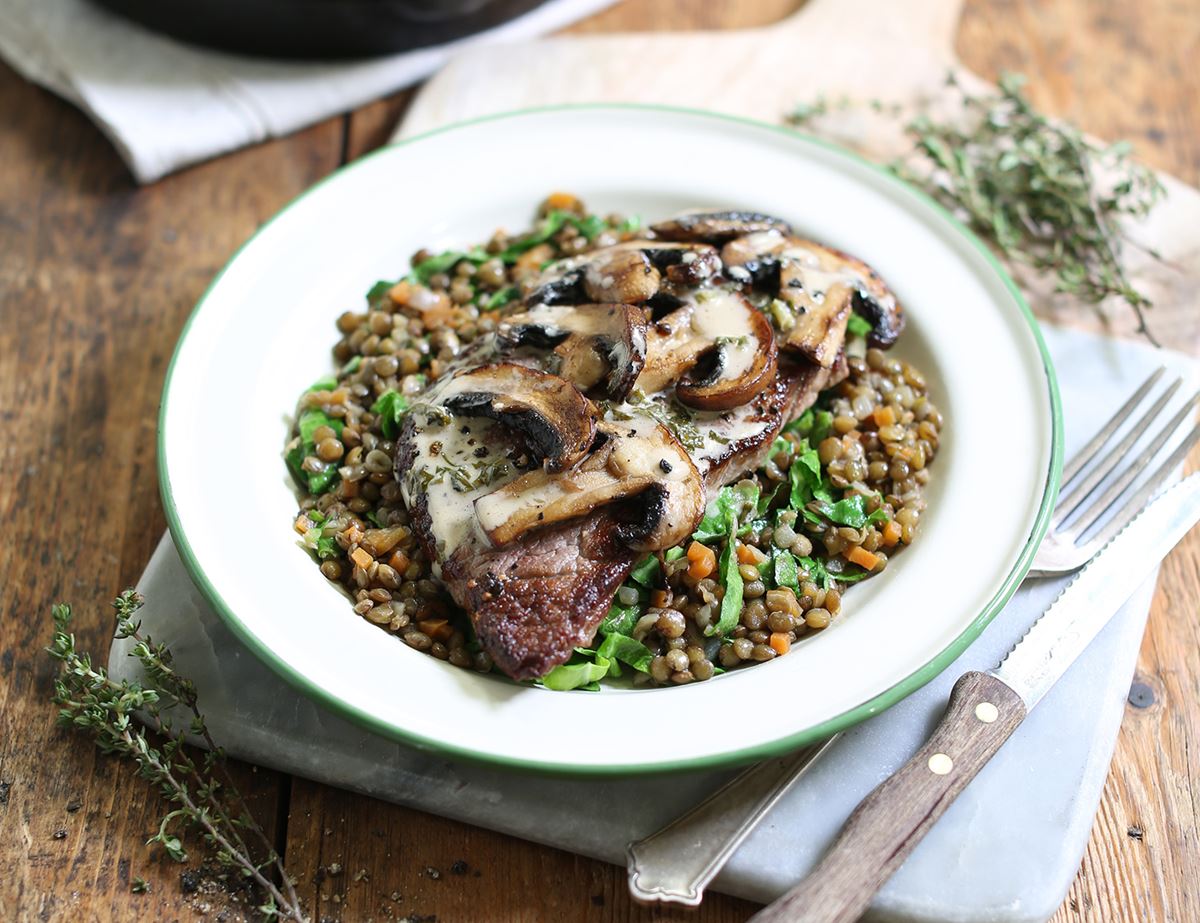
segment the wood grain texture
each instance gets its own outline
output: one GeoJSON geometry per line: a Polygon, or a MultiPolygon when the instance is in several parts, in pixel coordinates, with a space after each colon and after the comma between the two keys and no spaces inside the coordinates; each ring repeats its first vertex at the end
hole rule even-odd
{"type": "MultiPolygon", "coordinates": [[[[136,920],[241,917],[239,904],[219,895],[181,896],[177,866],[150,856],[143,843],[160,812],[142,782],[52,726],[46,644],[49,603],[62,597],[76,601],[81,645],[102,653],[112,630],[106,600],[136,578],[164,527],[154,472],[154,418],[166,363],[186,314],[218,268],[259,224],[301,189],[383,141],[408,102],[403,94],[290,137],[197,167],[144,189],[135,188],[107,142],[78,112],[0,68],[0,439],[0,521],[7,527],[0,557],[0,784],[0,903],[1,920],[136,920]],[[130,894],[129,881],[138,874],[152,882],[150,895],[130,894]]],[[[439,920],[603,921],[690,920],[718,923],[746,920],[754,906],[713,894],[698,914],[646,910],[630,903],[619,868],[263,770],[240,775],[287,846],[288,860],[319,918],[354,921],[435,914],[439,920]],[[278,799],[291,809],[274,816],[278,799]]],[[[1192,536],[1166,562],[1139,662],[1139,677],[1156,696],[1149,708],[1130,707],[1081,874],[1053,923],[1189,923],[1200,918],[1200,805],[1195,754],[1200,752],[1200,634],[1194,613],[1200,593],[1200,536],[1192,536]]],[[[1027,72],[1036,103],[1106,137],[1131,136],[1147,161],[1200,185],[1200,19],[1193,0],[967,0],[956,48],[964,63],[988,78],[1007,68],[1027,72]]],[[[795,0],[628,0],[571,30],[581,32],[745,27],[769,23],[800,6],[795,0]]],[[[1196,304],[1157,305],[1153,319],[1172,344],[1200,354],[1196,304]]]]}
{"type": "MultiPolygon", "coordinates": [[[[165,527],[154,468],[156,415],[165,368],[184,319],[211,278],[243,240],[286,201],[337,165],[340,124],[334,123],[182,174],[147,189],[136,189],[107,141],[80,113],[4,69],[0,73],[0,354],[0,466],[0,520],[6,529],[0,552],[0,784],[0,920],[168,919],[193,912],[181,899],[180,866],[154,855],[143,845],[162,815],[157,796],[124,765],[100,756],[83,738],[54,729],[50,704],[52,665],[42,651],[50,638],[49,606],[58,599],[75,601],[78,645],[106,660],[114,623],[107,601],[136,580],[165,527]],[[131,880],[139,876],[151,883],[149,894],[131,894],[131,880]]],[[[273,832],[281,779],[271,771],[234,767],[264,824],[273,832]]],[[[228,896],[196,893],[188,903],[220,910],[234,904],[228,896]]]]}
{"type": "Polygon", "coordinates": [[[952,687],[946,711],[925,743],[899,769],[863,798],[846,821],[830,849],[805,879],[753,917],[754,923],[786,923],[802,919],[807,923],[853,923],[861,917],[871,900],[963,790],[1011,736],[1028,713],[1020,695],[995,676],[973,671],[963,674],[952,687]]]}

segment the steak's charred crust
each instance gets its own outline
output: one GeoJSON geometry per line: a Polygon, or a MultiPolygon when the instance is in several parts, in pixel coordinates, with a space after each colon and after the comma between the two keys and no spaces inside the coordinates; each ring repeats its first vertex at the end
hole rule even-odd
{"type": "Polygon", "coordinates": [[[469,611],[477,637],[500,669],[515,680],[538,678],[568,659],[575,647],[589,644],[614,595],[631,570],[636,554],[618,539],[616,523],[608,512],[601,509],[581,520],[536,532],[509,546],[493,549],[461,547],[443,564],[442,578],[457,602],[469,611]]]}

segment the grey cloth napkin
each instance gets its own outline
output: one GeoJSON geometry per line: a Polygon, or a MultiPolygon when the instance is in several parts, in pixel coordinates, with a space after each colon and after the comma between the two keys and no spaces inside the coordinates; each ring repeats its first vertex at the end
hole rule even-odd
{"type": "Polygon", "coordinates": [[[446,45],[354,62],[281,62],[220,53],[159,36],[84,0],[0,0],[0,56],[26,78],[60,95],[84,111],[111,140],[139,183],[149,183],[181,167],[273,137],[281,136],[328,117],[349,110],[421,80],[439,68],[453,51],[471,44],[514,41],[552,32],[611,5],[616,0],[550,0],[520,17],[472,37],[446,45]]]}
{"type": "MultiPolygon", "coordinates": [[[[623,863],[626,842],[649,834],[733,776],[736,770],[586,781],[552,779],[447,761],[379,736],[332,714],[293,689],[238,642],[192,584],[168,536],[164,536],[138,586],[146,597],[142,627],[156,639],[170,644],[181,672],[195,679],[212,734],[232,754],[246,760],[607,861],[623,863]]],[[[943,817],[875,900],[869,919],[918,923],[1035,923],[1051,916],[1066,895],[1085,848],[1108,769],[1153,591],[1153,578],[1128,603],[943,817]]],[[[952,682],[966,670],[990,668],[1004,656],[1068,581],[1028,581],[975,643],[939,677],[887,711],[849,730],[795,786],[743,845],[713,885],[719,890],[763,902],[779,896],[814,865],[856,803],[916,750],[943,711],[952,682]]],[[[1065,413],[1068,458],[1159,363],[1186,380],[1180,394],[1191,395],[1200,381],[1200,363],[1184,355],[1087,334],[1043,328],[1059,376],[1065,413]]],[[[128,640],[117,640],[111,650],[109,668],[117,678],[138,675],[128,640]]],[[[1167,410],[1180,406],[1185,397],[1177,395],[1167,410]]],[[[854,617],[851,592],[846,617],[854,617]]]]}

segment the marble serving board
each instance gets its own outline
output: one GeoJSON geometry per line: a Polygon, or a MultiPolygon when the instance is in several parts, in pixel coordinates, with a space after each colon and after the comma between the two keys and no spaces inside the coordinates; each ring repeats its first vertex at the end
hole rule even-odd
{"type": "MultiPolygon", "coordinates": [[[[173,649],[179,670],[195,680],[212,734],[234,757],[622,865],[627,842],[650,833],[732,777],[735,770],[616,780],[562,780],[451,762],[378,736],[325,710],[295,690],[241,645],[195,589],[170,540],[165,535],[138,585],[148,601],[142,613],[144,630],[173,649]]],[[[868,919],[912,923],[990,923],[1046,920],[1064,899],[1085,848],[1121,721],[1153,589],[1153,579],[1141,588],[930,833],[874,902],[868,919]]],[[[718,890],[764,902],[777,897],[814,865],[856,803],[916,750],[941,714],[951,685],[963,671],[993,667],[1057,594],[1064,580],[1029,581],[975,643],[943,674],[893,708],[849,730],[782,800],[767,821],[751,835],[712,886],[718,890]]],[[[1181,355],[1083,333],[1046,328],[1046,338],[1060,376],[1069,456],[1159,363],[1186,379],[1172,407],[1200,385],[1200,363],[1181,355]]],[[[128,640],[115,640],[108,667],[117,678],[138,676],[128,640]]]]}

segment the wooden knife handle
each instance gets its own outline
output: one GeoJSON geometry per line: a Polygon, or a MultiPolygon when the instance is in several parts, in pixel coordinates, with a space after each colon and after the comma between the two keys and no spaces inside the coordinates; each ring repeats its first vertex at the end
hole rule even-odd
{"type": "Polygon", "coordinates": [[[926,744],[894,774],[866,796],[849,817],[829,852],[803,882],[751,918],[758,923],[799,920],[805,923],[852,923],[864,913],[874,895],[898,868],[950,804],[1011,735],[1027,714],[1027,707],[1018,694],[998,678],[985,673],[968,672],[954,685],[945,714],[926,744]]]}

